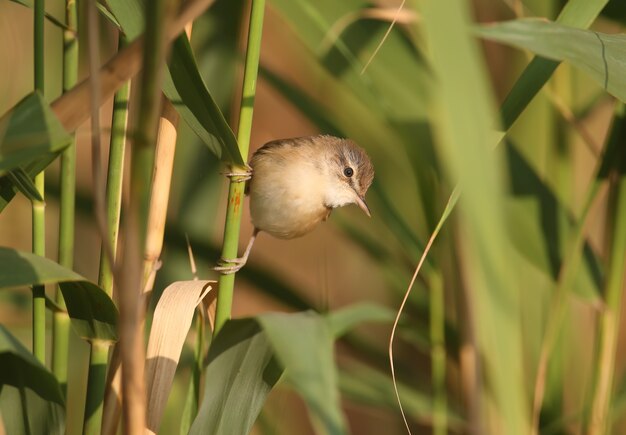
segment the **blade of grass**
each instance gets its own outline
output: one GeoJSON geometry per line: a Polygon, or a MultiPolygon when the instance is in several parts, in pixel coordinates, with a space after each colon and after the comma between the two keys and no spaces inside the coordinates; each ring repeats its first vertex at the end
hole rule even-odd
{"type": "Polygon", "coordinates": [[[604,292],[606,306],[600,315],[598,321],[597,341],[599,351],[595,363],[591,407],[591,416],[587,424],[587,433],[591,435],[599,435],[611,432],[609,413],[614,388],[613,381],[615,370],[621,306],[623,297],[622,293],[625,276],[624,268],[626,253],[626,153],[623,147],[624,140],[626,136],[626,127],[625,106],[620,104],[617,110],[614,130],[610,140],[618,151],[609,175],[610,191],[608,206],[606,231],[607,251],[607,274],[605,279],[604,292]]]}
{"type": "MultiPolygon", "coordinates": [[[[503,129],[508,130],[551,76],[558,66],[559,62],[536,56],[526,68],[505,99],[501,107],[501,116],[503,129]]],[[[566,5],[557,18],[558,23],[568,26],[582,28],[588,28],[609,1],[607,0],[571,0],[566,5]]]]}
{"type": "MultiPolygon", "coordinates": [[[[265,4],[265,0],[252,0],[242,93],[237,139],[242,160],[247,161],[251,131],[259,61],[265,4]]],[[[244,183],[237,179],[231,178],[229,189],[222,253],[222,258],[226,265],[229,265],[229,260],[236,258],[238,246],[244,190],[244,183]]],[[[231,314],[234,285],[236,273],[225,275],[221,275],[219,279],[219,290],[217,303],[214,336],[218,333],[224,323],[230,318],[231,314]]],[[[246,167],[232,167],[230,173],[246,172],[246,167]]]]}
{"type": "Polygon", "coordinates": [[[626,38],[622,35],[609,34],[574,28],[555,23],[537,19],[523,19],[484,26],[478,29],[479,35],[488,39],[527,49],[533,52],[557,61],[567,61],[588,74],[597,84],[622,101],[626,100],[626,81],[624,77],[625,66],[618,60],[624,57],[626,38]]]}
{"type": "Polygon", "coordinates": [[[478,406],[485,428],[495,433],[526,434],[530,426],[523,376],[522,351],[519,304],[519,281],[509,260],[513,253],[502,210],[504,198],[499,162],[491,147],[495,117],[492,105],[492,96],[478,45],[470,36],[469,8],[467,2],[460,5],[452,0],[426,3],[423,8],[424,26],[432,53],[431,60],[437,79],[438,102],[433,121],[443,162],[452,178],[458,181],[463,190],[460,204],[464,237],[461,247],[466,268],[465,279],[474,291],[471,308],[475,315],[477,343],[485,372],[489,373],[488,388],[483,387],[478,406]],[[464,71],[465,81],[458,81],[458,71],[464,71]]]}

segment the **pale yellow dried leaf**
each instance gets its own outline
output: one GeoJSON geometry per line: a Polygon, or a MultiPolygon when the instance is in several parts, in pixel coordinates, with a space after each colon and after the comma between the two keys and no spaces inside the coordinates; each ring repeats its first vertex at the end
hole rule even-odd
{"type": "Polygon", "coordinates": [[[196,307],[211,289],[211,284],[215,281],[180,281],[172,284],[165,289],[155,309],[146,357],[147,421],[146,433],[157,433],[160,422],[172,385],[176,369],[187,334],[191,326],[194,312],[196,307]]]}

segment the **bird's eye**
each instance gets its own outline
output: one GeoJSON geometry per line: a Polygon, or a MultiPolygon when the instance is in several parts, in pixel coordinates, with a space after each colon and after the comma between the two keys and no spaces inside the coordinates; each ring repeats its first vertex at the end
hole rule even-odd
{"type": "Polygon", "coordinates": [[[352,177],[354,173],[354,170],[350,167],[346,167],[343,172],[343,174],[347,177],[352,177]]]}

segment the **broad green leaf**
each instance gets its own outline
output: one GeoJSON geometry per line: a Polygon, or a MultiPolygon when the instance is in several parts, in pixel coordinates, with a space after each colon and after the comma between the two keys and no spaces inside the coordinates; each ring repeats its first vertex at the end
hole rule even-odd
{"type": "Polygon", "coordinates": [[[560,61],[568,61],[590,75],[596,82],[610,93],[621,100],[626,102],[626,66],[622,61],[626,56],[626,35],[614,35],[579,29],[564,26],[557,23],[534,19],[521,19],[482,27],[478,29],[479,35],[485,38],[527,49],[541,56],[560,61]]]}
{"type": "Polygon", "coordinates": [[[351,327],[364,321],[390,321],[394,315],[388,309],[374,305],[365,304],[352,306],[324,316],[310,311],[290,314],[282,313],[270,313],[261,315],[253,319],[229,320],[211,344],[205,376],[206,380],[204,396],[201,407],[191,429],[190,434],[217,434],[248,433],[257,417],[270,390],[284,372],[286,381],[302,396],[320,433],[341,434],[346,432],[339,400],[338,382],[333,349],[336,336],[345,333],[351,327]]]}
{"type": "Polygon", "coordinates": [[[273,356],[272,348],[267,337],[255,320],[251,319],[228,320],[211,344],[207,359],[208,363],[205,372],[205,384],[204,395],[200,409],[189,434],[210,434],[215,435],[246,434],[250,432],[270,390],[280,377],[282,372],[273,356]]]}
{"type": "Polygon", "coordinates": [[[520,313],[521,279],[513,263],[515,257],[503,212],[504,192],[500,161],[501,156],[493,152],[493,129],[496,119],[491,91],[487,82],[487,73],[479,46],[471,36],[470,14],[467,3],[459,3],[453,0],[441,0],[437,2],[425,2],[423,8],[424,28],[432,53],[431,59],[437,86],[435,90],[437,110],[433,117],[443,161],[454,182],[458,181],[462,194],[459,201],[461,230],[464,235],[462,249],[466,263],[465,274],[468,285],[473,289],[471,306],[473,314],[481,322],[476,322],[476,345],[481,357],[483,370],[488,377],[480,388],[480,411],[488,423],[492,433],[525,434],[530,430],[526,383],[522,376],[510,375],[524,373],[520,313]],[[463,75],[463,80],[458,79],[460,70],[463,75]]]}
{"type": "MultiPolygon", "coordinates": [[[[50,164],[56,157],[70,142],[70,135],[65,131],[47,103],[39,93],[34,92],[23,99],[0,118],[0,211],[8,204],[18,190],[22,190],[25,185],[15,186],[14,179],[16,174],[12,177],[6,174],[10,171],[20,169],[31,178],[50,164]]],[[[19,178],[23,183],[26,180],[19,178]]]]}
{"type": "Polygon", "coordinates": [[[2,414],[2,421],[7,433],[14,434],[42,433],[51,434],[64,434],[64,401],[61,389],[54,375],[45,368],[4,326],[0,325],[0,410],[2,414]]]}
{"type": "Polygon", "coordinates": [[[116,329],[117,319],[117,310],[113,302],[104,290],[73,271],[45,258],[32,254],[0,246],[0,289],[37,285],[41,285],[58,283],[63,294],[72,324],[78,335],[86,339],[95,339],[113,341],[117,339],[116,329]]]}
{"type": "MultiPolygon", "coordinates": [[[[181,116],[208,147],[225,162],[240,165],[244,163],[239,151],[236,139],[233,133],[205,85],[199,72],[186,35],[182,34],[172,45],[170,68],[164,82],[164,92],[177,109],[181,116]]],[[[142,34],[144,22],[143,13],[144,2],[140,0],[107,0],[109,8],[120,24],[128,39],[131,40],[142,34]]]]}
{"type": "Polygon", "coordinates": [[[244,163],[240,154],[236,139],[226,120],[210,94],[201,76],[195,61],[187,36],[183,34],[174,41],[169,64],[169,75],[165,77],[164,92],[193,130],[210,149],[225,162],[240,164],[244,163]]]}
{"type": "MultiPolygon", "coordinates": [[[[504,131],[508,130],[526,107],[552,75],[558,66],[559,62],[539,57],[535,57],[526,68],[507,96],[501,107],[501,116],[504,131]]],[[[581,28],[588,28],[609,1],[607,0],[571,0],[564,6],[556,21],[563,25],[581,28]]]]}
{"type": "Polygon", "coordinates": [[[0,118],[0,176],[8,171],[20,167],[24,167],[33,161],[42,159],[51,161],[70,143],[70,136],[64,129],[39,92],[34,92],[23,99],[9,111],[0,118]]]}
{"type": "Polygon", "coordinates": [[[263,328],[281,366],[285,367],[285,379],[303,398],[307,404],[314,426],[318,432],[332,435],[346,433],[346,425],[341,410],[338,383],[337,369],[334,362],[333,341],[333,332],[329,322],[321,316],[313,312],[304,312],[295,314],[273,313],[257,316],[258,321],[263,328]]]}

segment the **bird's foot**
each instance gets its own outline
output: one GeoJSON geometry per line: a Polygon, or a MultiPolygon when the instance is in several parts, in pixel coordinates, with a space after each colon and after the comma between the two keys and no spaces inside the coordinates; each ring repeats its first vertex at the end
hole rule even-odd
{"type": "Polygon", "coordinates": [[[252,168],[246,165],[245,167],[241,168],[237,168],[229,172],[223,173],[226,177],[230,178],[232,182],[244,182],[250,180],[252,177],[252,168]]]}
{"type": "Polygon", "coordinates": [[[242,257],[228,260],[220,259],[217,266],[213,267],[213,270],[225,275],[236,273],[246,264],[247,258],[242,257]]]}

